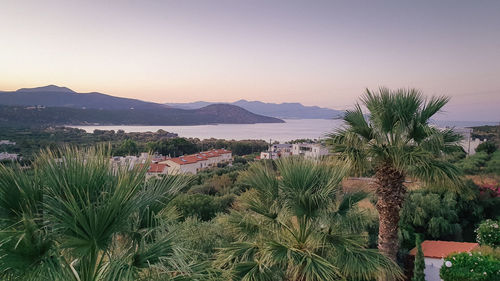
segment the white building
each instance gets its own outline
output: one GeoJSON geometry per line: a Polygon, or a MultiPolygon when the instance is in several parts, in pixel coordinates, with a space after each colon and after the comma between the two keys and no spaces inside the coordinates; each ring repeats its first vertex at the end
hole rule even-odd
{"type": "MultiPolygon", "coordinates": [[[[443,241],[438,241],[424,240],[421,245],[424,256],[425,266],[424,272],[426,281],[442,281],[439,274],[444,262],[444,258],[452,253],[469,252],[480,245],[476,243],[457,242],[443,241]]],[[[410,251],[410,255],[415,256],[418,249],[415,248],[410,251]]]]}
{"type": "Polygon", "coordinates": [[[7,160],[14,161],[18,159],[18,154],[14,154],[5,152],[0,152],[0,161],[5,160],[7,160]]]}
{"type": "Polygon", "coordinates": [[[261,152],[260,157],[260,159],[277,159],[282,157],[286,157],[292,155],[292,144],[274,144],[269,147],[267,151],[261,152]]]}
{"type": "Polygon", "coordinates": [[[16,145],[16,142],[14,142],[7,140],[0,140],[0,145],[16,145]]]}
{"type": "Polygon", "coordinates": [[[158,177],[162,175],[167,175],[168,173],[168,165],[164,164],[155,163],[151,163],[147,172],[147,178],[156,177],[158,177]]]}
{"type": "Polygon", "coordinates": [[[195,154],[189,155],[168,159],[159,163],[160,164],[166,164],[168,167],[168,174],[193,174],[193,175],[202,170],[217,166],[217,164],[222,163],[231,163],[232,159],[232,155],[231,151],[223,149],[216,149],[202,152],[195,154]]]}
{"type": "Polygon", "coordinates": [[[454,132],[459,134],[463,137],[461,141],[460,140],[460,144],[464,150],[468,155],[474,155],[476,152],[477,147],[482,143],[486,141],[487,140],[483,140],[476,138],[472,138],[472,133],[473,129],[469,128],[454,128],[453,130],[454,132]]]}
{"type": "Polygon", "coordinates": [[[267,151],[265,152],[261,152],[260,157],[260,159],[277,159],[279,158],[279,154],[277,152],[267,151]]]}
{"type": "Polygon", "coordinates": [[[323,156],[325,156],[329,154],[329,149],[324,146],[320,144],[312,143],[299,143],[297,144],[293,144],[292,149],[292,155],[298,155],[306,157],[315,158],[319,158],[323,156]]]}
{"type": "Polygon", "coordinates": [[[278,157],[285,157],[290,156],[292,155],[292,151],[293,145],[291,144],[272,144],[269,151],[274,152],[278,154],[278,157]]]}
{"type": "Polygon", "coordinates": [[[141,153],[140,156],[120,156],[112,157],[111,161],[114,168],[121,167],[128,167],[128,169],[133,169],[135,165],[144,164],[150,159],[150,155],[147,153],[141,153]]]}

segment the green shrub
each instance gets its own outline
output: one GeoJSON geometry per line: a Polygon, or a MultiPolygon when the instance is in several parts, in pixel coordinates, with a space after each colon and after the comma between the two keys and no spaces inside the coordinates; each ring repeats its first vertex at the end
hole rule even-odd
{"type": "Polygon", "coordinates": [[[476,147],[476,152],[480,152],[482,151],[488,153],[486,154],[491,154],[495,152],[497,149],[496,144],[492,141],[487,141],[478,145],[477,149],[476,147]]]}
{"type": "Polygon", "coordinates": [[[477,152],[477,153],[466,158],[458,162],[457,163],[457,167],[461,169],[464,173],[469,174],[477,174],[481,172],[481,169],[485,164],[489,157],[487,153],[483,151],[484,152],[477,152]]]}
{"type": "Polygon", "coordinates": [[[424,239],[459,239],[454,235],[461,235],[462,227],[460,224],[460,210],[458,202],[459,199],[457,195],[451,192],[435,193],[428,190],[417,190],[409,193],[401,211],[401,218],[399,223],[400,227],[400,231],[402,238],[402,248],[407,249],[412,249],[415,245],[415,233],[422,233],[424,239]]]}
{"type": "Polygon", "coordinates": [[[195,261],[202,262],[211,259],[217,248],[227,247],[234,239],[231,234],[231,231],[228,231],[226,226],[218,220],[218,217],[208,221],[201,221],[195,217],[191,217],[175,226],[174,230],[178,234],[176,242],[184,248],[190,251],[195,261]]]}
{"type": "Polygon", "coordinates": [[[484,245],[494,247],[499,247],[500,245],[500,221],[496,221],[488,219],[489,220],[486,220],[480,224],[476,231],[477,235],[477,241],[480,245],[484,245]]]}
{"type": "Polygon", "coordinates": [[[202,194],[183,194],[174,199],[172,203],[177,209],[180,212],[182,220],[183,219],[194,216],[204,221],[207,221],[215,217],[217,213],[226,212],[231,205],[234,200],[234,196],[230,195],[224,196],[213,196],[202,194]]]}
{"type": "Polygon", "coordinates": [[[443,266],[441,267],[440,274],[441,278],[445,281],[500,281],[500,260],[490,255],[484,255],[479,252],[474,252],[472,253],[465,253],[453,254],[445,258],[443,266]]]}
{"type": "Polygon", "coordinates": [[[486,162],[485,167],[485,171],[486,173],[490,173],[500,175],[500,150],[492,154],[490,160],[486,162]]]}

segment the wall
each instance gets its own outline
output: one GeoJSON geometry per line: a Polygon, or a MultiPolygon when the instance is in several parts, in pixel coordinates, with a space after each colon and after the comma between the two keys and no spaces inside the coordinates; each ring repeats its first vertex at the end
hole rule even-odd
{"type": "Polygon", "coordinates": [[[443,263],[443,259],[431,258],[425,257],[425,268],[424,273],[425,271],[425,277],[426,281],[441,281],[441,279],[439,275],[440,269],[442,267],[443,263]]]}

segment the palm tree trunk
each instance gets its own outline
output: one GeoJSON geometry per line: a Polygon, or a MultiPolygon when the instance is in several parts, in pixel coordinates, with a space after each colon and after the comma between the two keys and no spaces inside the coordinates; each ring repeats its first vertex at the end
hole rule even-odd
{"type": "Polygon", "coordinates": [[[391,165],[386,163],[378,168],[375,175],[377,188],[376,191],[378,198],[376,205],[379,215],[379,225],[378,250],[392,260],[396,261],[397,255],[399,249],[398,232],[398,225],[400,217],[400,209],[404,200],[406,188],[403,184],[405,176],[402,172],[398,171],[391,165]]]}

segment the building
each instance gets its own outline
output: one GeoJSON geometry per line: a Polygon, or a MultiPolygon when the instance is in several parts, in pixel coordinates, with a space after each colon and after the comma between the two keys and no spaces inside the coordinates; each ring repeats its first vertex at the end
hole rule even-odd
{"type": "Polygon", "coordinates": [[[279,154],[276,152],[268,151],[264,151],[266,152],[261,152],[259,160],[260,159],[277,159],[279,158],[279,154]]]}
{"type": "Polygon", "coordinates": [[[193,174],[193,175],[202,170],[214,167],[221,163],[232,163],[232,152],[228,150],[222,149],[215,149],[213,150],[205,151],[195,154],[182,156],[168,159],[158,163],[161,164],[166,164],[168,167],[168,174],[193,174]]]}
{"type": "Polygon", "coordinates": [[[292,151],[293,145],[291,144],[274,144],[270,147],[271,149],[270,151],[277,153],[279,157],[283,157],[290,156],[292,155],[292,151]]]}
{"type": "Polygon", "coordinates": [[[168,173],[168,168],[169,166],[167,164],[151,163],[149,168],[147,172],[147,178],[149,178],[155,176],[157,177],[161,175],[167,175],[168,173]]]}
{"type": "MultiPolygon", "coordinates": [[[[426,240],[421,243],[425,264],[425,268],[424,272],[426,281],[441,281],[439,273],[442,266],[444,262],[444,258],[453,253],[469,252],[479,246],[478,243],[455,242],[445,241],[438,241],[426,240]]],[[[418,249],[415,248],[410,251],[410,255],[415,256],[418,249]]]]}
{"type": "Polygon", "coordinates": [[[0,161],[8,160],[13,161],[14,161],[18,159],[18,154],[9,153],[5,152],[0,152],[0,161]]]}
{"type": "Polygon", "coordinates": [[[261,152],[259,159],[276,159],[293,155],[298,156],[302,156],[312,158],[319,158],[329,154],[329,150],[321,144],[317,143],[300,143],[296,144],[274,144],[269,147],[268,151],[261,152]]]}
{"type": "Polygon", "coordinates": [[[472,133],[473,129],[469,128],[454,128],[453,131],[461,135],[462,139],[459,144],[461,145],[465,152],[469,155],[474,155],[476,152],[477,146],[487,140],[483,140],[476,138],[472,138],[472,133]]]}
{"type": "Polygon", "coordinates": [[[7,140],[0,140],[0,145],[16,145],[16,142],[14,142],[7,140]]]}
{"type": "Polygon", "coordinates": [[[329,154],[329,149],[324,146],[320,144],[316,143],[300,143],[296,144],[292,144],[292,155],[298,155],[311,158],[319,158],[323,156],[325,156],[329,154]]]}
{"type": "Polygon", "coordinates": [[[113,168],[122,167],[128,167],[128,169],[132,169],[136,166],[134,165],[145,164],[150,159],[150,155],[147,153],[141,153],[140,156],[118,156],[112,157],[111,161],[113,168]]]}
{"type": "Polygon", "coordinates": [[[292,155],[292,144],[272,144],[274,145],[270,145],[267,151],[261,152],[260,157],[260,159],[277,159],[282,157],[286,157],[292,155]]]}

